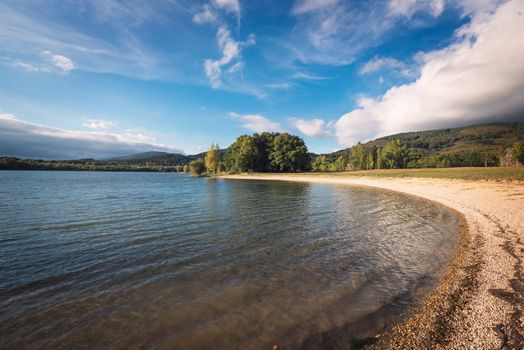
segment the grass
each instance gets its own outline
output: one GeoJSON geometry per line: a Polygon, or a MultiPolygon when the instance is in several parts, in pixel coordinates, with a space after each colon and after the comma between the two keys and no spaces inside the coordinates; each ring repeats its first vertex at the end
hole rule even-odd
{"type": "Polygon", "coordinates": [[[395,169],[373,170],[330,172],[300,173],[302,175],[313,176],[330,177],[334,176],[339,177],[371,177],[394,178],[437,178],[450,179],[473,180],[506,181],[524,181],[524,166],[519,167],[494,167],[482,168],[476,167],[454,168],[434,168],[412,169],[395,169]]]}

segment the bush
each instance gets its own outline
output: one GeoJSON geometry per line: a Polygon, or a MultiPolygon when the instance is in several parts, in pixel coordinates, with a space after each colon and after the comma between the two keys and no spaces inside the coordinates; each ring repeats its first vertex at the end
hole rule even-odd
{"type": "Polygon", "coordinates": [[[201,176],[206,170],[206,168],[204,160],[199,158],[190,162],[190,169],[191,175],[196,176],[201,176]]]}

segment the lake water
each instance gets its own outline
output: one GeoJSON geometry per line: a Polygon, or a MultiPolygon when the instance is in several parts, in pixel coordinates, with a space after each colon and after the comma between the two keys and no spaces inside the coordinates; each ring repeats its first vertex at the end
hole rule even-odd
{"type": "Polygon", "coordinates": [[[347,349],[386,329],[410,312],[422,295],[430,290],[449,261],[456,243],[459,220],[455,212],[431,202],[391,192],[357,187],[264,181],[220,180],[167,173],[49,172],[0,171],[0,349],[269,349],[276,343],[281,349],[316,348],[347,349]]]}

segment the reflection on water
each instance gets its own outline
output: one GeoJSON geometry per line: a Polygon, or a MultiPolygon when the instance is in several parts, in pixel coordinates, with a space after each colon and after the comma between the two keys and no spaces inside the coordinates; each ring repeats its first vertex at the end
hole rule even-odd
{"type": "Polygon", "coordinates": [[[197,179],[175,174],[47,172],[0,172],[0,348],[90,349],[95,348],[135,349],[207,349],[211,348],[270,349],[274,343],[282,348],[347,348],[389,327],[411,308],[419,296],[433,286],[438,275],[450,259],[459,220],[453,212],[436,204],[391,192],[351,187],[279,182],[197,179]]]}

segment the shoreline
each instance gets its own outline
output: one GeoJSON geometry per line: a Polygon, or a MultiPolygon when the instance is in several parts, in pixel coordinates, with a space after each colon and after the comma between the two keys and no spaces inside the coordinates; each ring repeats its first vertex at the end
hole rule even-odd
{"type": "Polygon", "coordinates": [[[455,250],[453,258],[435,289],[425,297],[418,310],[403,322],[379,337],[376,343],[367,348],[374,349],[428,349],[515,349],[524,347],[524,279],[523,275],[524,243],[524,188],[523,184],[427,178],[380,178],[315,175],[311,174],[244,174],[220,176],[224,179],[263,180],[305,182],[372,187],[399,192],[437,202],[458,212],[463,219],[459,233],[459,242],[455,250]]]}

